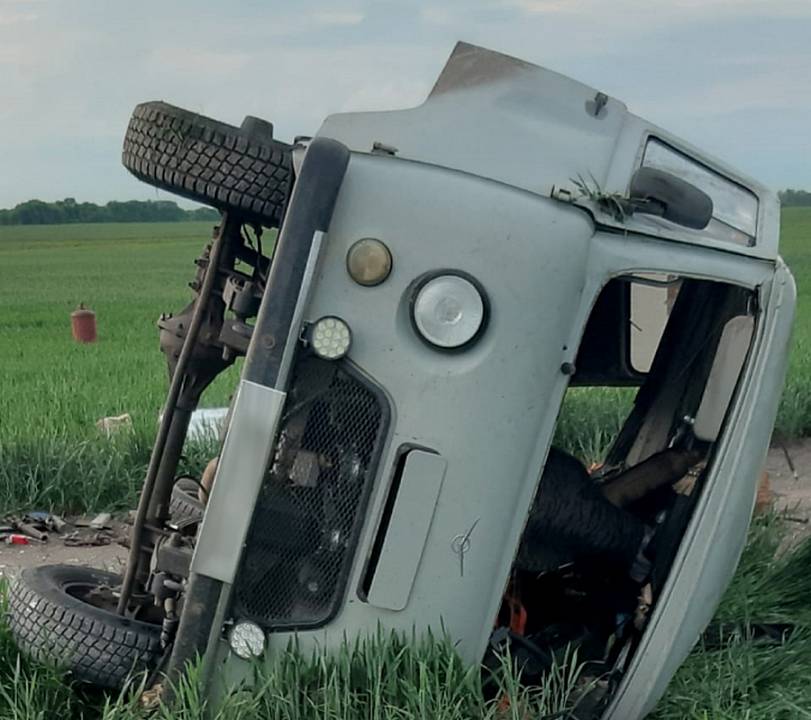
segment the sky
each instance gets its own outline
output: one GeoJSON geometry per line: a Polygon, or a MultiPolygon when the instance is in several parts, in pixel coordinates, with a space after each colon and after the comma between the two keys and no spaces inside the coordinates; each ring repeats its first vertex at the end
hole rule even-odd
{"type": "Polygon", "coordinates": [[[721,158],[773,188],[811,188],[811,0],[448,0],[440,3],[416,0],[233,0],[224,3],[211,0],[0,0],[0,208],[36,197],[48,201],[72,196],[81,201],[170,198],[129,176],[120,163],[121,140],[132,109],[138,102],[159,99],[238,125],[247,113],[272,120],[280,140],[315,133],[325,115],[336,112],[411,107],[423,101],[457,39],[479,44],[564,73],[625,102],[630,110],[721,158]]]}

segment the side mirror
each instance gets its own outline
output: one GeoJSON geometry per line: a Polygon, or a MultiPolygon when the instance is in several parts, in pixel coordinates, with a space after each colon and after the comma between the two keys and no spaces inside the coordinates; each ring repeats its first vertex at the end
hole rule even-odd
{"type": "Polygon", "coordinates": [[[670,173],[650,167],[641,167],[633,174],[630,185],[630,199],[634,212],[658,215],[671,222],[690,228],[699,230],[705,228],[711,220],[713,211],[713,202],[709,195],[688,182],[670,173]]]}

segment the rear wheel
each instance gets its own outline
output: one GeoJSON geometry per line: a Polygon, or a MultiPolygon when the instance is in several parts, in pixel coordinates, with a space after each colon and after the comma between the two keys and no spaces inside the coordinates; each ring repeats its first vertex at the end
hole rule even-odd
{"type": "Polygon", "coordinates": [[[270,227],[279,227],[292,182],[292,146],[272,139],[272,123],[248,116],[240,128],[161,102],[148,102],[136,106],[125,135],[122,157],[123,165],[141,180],[187,198],[225,210],[234,211],[246,219],[270,227]]]}
{"type": "Polygon", "coordinates": [[[150,670],[155,667],[162,653],[160,638],[162,625],[122,617],[106,607],[98,590],[121,585],[121,576],[112,573],[79,566],[53,565],[25,569],[10,588],[8,603],[8,623],[18,646],[23,653],[38,661],[68,669],[78,681],[110,689],[121,689],[131,674],[150,670]]]}

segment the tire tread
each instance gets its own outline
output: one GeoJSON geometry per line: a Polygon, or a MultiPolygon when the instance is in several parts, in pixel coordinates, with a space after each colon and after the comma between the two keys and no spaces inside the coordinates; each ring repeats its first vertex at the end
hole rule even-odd
{"type": "Polygon", "coordinates": [[[292,146],[266,137],[246,136],[241,129],[162,102],[148,102],[136,106],[125,134],[121,162],[136,177],[157,187],[222,210],[236,211],[248,219],[270,227],[280,227],[292,180],[292,146]]]}
{"type": "Polygon", "coordinates": [[[41,586],[48,569],[61,566],[42,566],[24,571],[11,586],[8,598],[8,622],[13,636],[22,652],[37,661],[61,667],[71,671],[76,680],[103,688],[121,689],[133,672],[142,672],[153,668],[161,655],[160,626],[128,621],[112,613],[105,613],[92,606],[71,602],[69,607],[60,603],[51,591],[44,597],[41,586]]]}

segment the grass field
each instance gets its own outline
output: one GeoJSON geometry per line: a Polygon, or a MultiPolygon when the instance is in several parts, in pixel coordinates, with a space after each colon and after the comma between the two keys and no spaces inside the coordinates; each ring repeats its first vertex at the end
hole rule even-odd
{"type": "MultiPolygon", "coordinates": [[[[462,666],[448,641],[432,640],[405,644],[378,636],[348,647],[334,658],[304,657],[292,651],[283,655],[273,670],[260,673],[254,693],[231,696],[219,707],[210,708],[213,720],[435,720],[572,720],[570,711],[582,695],[581,668],[572,657],[567,667],[564,658],[542,687],[531,693],[519,687],[507,661],[496,672],[497,701],[486,701],[483,696],[478,670],[462,666]]],[[[779,519],[768,517],[756,521],[737,574],[715,618],[726,630],[710,645],[701,641],[677,674],[650,720],[800,720],[811,718],[811,688],[807,682],[811,658],[811,539],[777,560],[775,554],[782,535],[779,519]],[[790,622],[795,628],[782,642],[762,642],[752,639],[749,629],[752,622],[790,622]]],[[[68,675],[20,657],[0,614],[0,717],[4,720],[47,720],[57,716],[65,720],[199,720],[205,703],[193,672],[178,690],[176,705],[147,712],[138,706],[137,693],[126,692],[120,696],[93,693],[71,686],[68,675]]]]}
{"type": "MultiPolygon", "coordinates": [[[[194,270],[192,262],[211,232],[208,224],[178,224],[0,227],[0,512],[35,507],[81,510],[132,506],[142,479],[167,382],[164,360],[158,349],[155,322],[160,312],[180,309],[192,295],[186,286],[194,270]],[[69,313],[82,301],[98,313],[99,343],[80,346],[70,338],[69,313]],[[114,440],[100,439],[94,420],[126,412],[133,416],[134,430],[114,440]]],[[[719,612],[719,618],[743,629],[727,637],[720,648],[698,647],[679,672],[654,716],[659,720],[793,720],[811,717],[811,691],[807,679],[811,648],[811,541],[787,558],[774,559],[779,536],[776,520],[757,523],[743,562],[719,612]],[[748,622],[788,620],[799,626],[791,638],[778,645],[760,645],[746,635],[748,622]]],[[[376,718],[436,717],[439,708],[449,720],[471,717],[534,717],[565,706],[572,698],[552,687],[546,697],[515,699],[510,716],[481,700],[474,682],[456,666],[450,649],[432,646],[411,657],[406,668],[384,649],[354,659],[358,666],[315,664],[290,656],[278,674],[267,678],[264,693],[230,703],[217,717],[376,718]],[[400,677],[397,685],[350,687],[375,661],[382,676],[400,677]],[[302,706],[278,705],[299,697],[302,706]],[[536,703],[528,713],[518,712],[530,702],[536,703]],[[365,697],[363,709],[352,705],[365,697]]],[[[20,659],[0,618],[0,719],[25,720],[43,718],[126,720],[146,717],[129,698],[108,698],[77,693],[60,673],[20,659]]],[[[787,390],[780,411],[778,431],[785,436],[811,435],[811,359],[811,209],[792,208],[783,212],[783,254],[797,278],[799,294],[798,319],[787,390]]],[[[599,457],[625,413],[631,396],[620,389],[570,392],[559,428],[558,442],[587,459],[599,457]]],[[[200,717],[200,702],[192,682],[181,694],[181,707],[158,712],[163,720],[200,717]]],[[[238,372],[233,368],[207,391],[203,404],[218,405],[226,402],[238,372]]]]}
{"type": "MultiPolygon", "coordinates": [[[[165,361],[158,347],[156,321],[161,311],[179,311],[192,297],[188,284],[194,273],[193,261],[211,234],[210,223],[175,223],[163,224],[0,227],[0,493],[0,510],[33,505],[77,509],[130,506],[141,482],[168,381],[165,361]],[[81,301],[97,312],[99,342],[80,346],[71,339],[69,314],[81,301]],[[134,430],[111,443],[100,439],[94,423],[98,418],[125,413],[132,415],[134,430]]],[[[204,401],[212,406],[226,402],[236,376],[234,370],[223,375],[209,390],[204,401]]]]}
{"type": "MultiPolygon", "coordinates": [[[[131,505],[139,486],[167,383],[165,363],[159,350],[155,323],[161,311],[179,311],[192,296],[187,284],[194,272],[193,261],[210,235],[211,226],[205,223],[138,224],[0,227],[0,488],[0,511],[35,505],[80,510],[131,505]],[[82,301],[98,315],[99,342],[85,347],[72,341],[68,315],[82,301]],[[134,432],[112,442],[100,440],[94,424],[98,418],[128,412],[133,418],[134,432]]],[[[799,291],[798,321],[787,389],[778,419],[778,432],[784,436],[811,435],[811,245],[811,208],[789,208],[783,212],[782,253],[796,275],[799,291]]],[[[606,390],[570,392],[557,441],[587,460],[597,459],[623,417],[630,401],[629,391],[606,390]]],[[[238,375],[232,368],[208,390],[202,404],[211,406],[225,403],[238,375]]]]}
{"type": "Polygon", "coordinates": [[[794,334],[794,344],[790,360],[789,372],[778,419],[777,431],[787,437],[811,435],[811,208],[784,208],[782,215],[781,253],[795,276],[798,294],[797,311],[794,334]]]}

